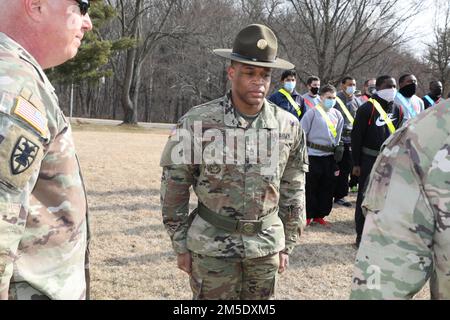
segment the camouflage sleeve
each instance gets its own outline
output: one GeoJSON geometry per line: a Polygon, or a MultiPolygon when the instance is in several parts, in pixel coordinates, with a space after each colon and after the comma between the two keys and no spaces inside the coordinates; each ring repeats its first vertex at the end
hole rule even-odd
{"type": "Polygon", "coordinates": [[[7,114],[5,106],[5,98],[0,106],[0,220],[0,297],[7,297],[10,279],[13,272],[13,262],[20,241],[25,228],[27,216],[26,210],[21,209],[21,204],[28,202],[25,201],[31,192],[37,179],[38,171],[43,156],[44,148],[42,143],[36,134],[24,124],[7,114]],[[3,106],[4,113],[1,111],[3,106]]]}
{"type": "Polygon", "coordinates": [[[306,137],[303,129],[299,126],[297,138],[291,151],[288,160],[285,170],[281,179],[280,188],[280,192],[279,215],[284,224],[285,238],[285,248],[282,252],[289,254],[293,251],[299,236],[306,223],[305,200],[305,174],[308,170],[308,158],[306,144],[306,137]]]}
{"type": "Polygon", "coordinates": [[[384,149],[374,166],[363,205],[367,213],[364,232],[359,251],[357,255],[352,283],[351,299],[401,299],[410,298],[420,291],[429,278],[432,271],[432,265],[433,257],[430,249],[433,244],[434,224],[434,217],[433,210],[423,187],[423,163],[427,161],[424,154],[420,154],[416,148],[416,144],[405,129],[389,139],[389,143],[384,149]]]}
{"type": "Polygon", "coordinates": [[[189,210],[190,188],[194,183],[194,174],[195,166],[189,163],[192,162],[182,156],[186,156],[186,148],[179,148],[186,135],[181,139],[180,131],[189,132],[184,124],[180,124],[173,132],[166,145],[162,155],[160,164],[163,168],[161,183],[161,202],[163,223],[171,239],[174,250],[177,254],[187,253],[188,251],[186,243],[187,233],[189,226],[189,210]],[[174,159],[175,153],[183,158],[184,159],[174,159]]]}

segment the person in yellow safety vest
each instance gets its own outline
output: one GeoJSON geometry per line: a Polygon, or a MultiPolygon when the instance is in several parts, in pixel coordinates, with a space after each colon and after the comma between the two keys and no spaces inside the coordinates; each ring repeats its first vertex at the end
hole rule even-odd
{"type": "Polygon", "coordinates": [[[327,85],[322,87],[320,91],[321,101],[316,107],[308,110],[300,123],[305,133],[307,142],[310,169],[306,176],[306,203],[307,225],[313,223],[317,223],[321,225],[328,225],[328,223],[324,218],[330,214],[333,206],[333,197],[335,181],[338,174],[338,169],[336,161],[338,154],[343,154],[338,149],[342,150],[340,145],[341,135],[344,124],[343,116],[338,110],[332,107],[336,104],[336,90],[332,85],[327,85]]]}
{"type": "Polygon", "coordinates": [[[281,80],[281,87],[267,99],[279,107],[289,112],[295,116],[300,120],[303,116],[306,110],[305,109],[304,101],[301,95],[296,91],[296,87],[297,81],[296,82],[297,75],[295,70],[287,70],[282,73],[281,80]]]}
{"type": "Polygon", "coordinates": [[[363,94],[359,99],[361,105],[367,102],[373,95],[376,91],[376,79],[374,78],[370,78],[372,79],[369,79],[364,82],[363,94]]]}
{"type": "Polygon", "coordinates": [[[351,133],[353,126],[354,118],[356,111],[361,105],[357,97],[354,95],[356,90],[356,81],[353,77],[347,76],[341,80],[341,91],[337,93],[337,101],[335,108],[341,112],[344,118],[344,128],[342,134],[342,141],[344,144],[344,154],[342,159],[338,164],[340,173],[336,185],[334,195],[334,203],[347,207],[352,207],[352,204],[344,198],[347,197],[349,192],[349,181],[353,166],[351,151],[351,133]]]}
{"type": "Polygon", "coordinates": [[[354,165],[353,170],[353,174],[359,178],[359,187],[355,213],[355,220],[357,237],[356,238],[356,246],[359,247],[364,226],[365,218],[362,211],[361,205],[363,201],[367,180],[377,157],[383,144],[400,126],[403,120],[398,108],[393,108],[393,103],[397,93],[397,87],[395,79],[391,76],[380,76],[376,82],[376,87],[377,91],[371,99],[357,110],[351,135],[351,144],[353,161],[354,165]]]}
{"type": "Polygon", "coordinates": [[[305,104],[305,108],[309,109],[313,108],[322,101],[320,99],[319,93],[321,82],[320,78],[315,76],[312,76],[307,79],[307,86],[308,92],[306,93],[302,96],[304,100],[305,104]]]}

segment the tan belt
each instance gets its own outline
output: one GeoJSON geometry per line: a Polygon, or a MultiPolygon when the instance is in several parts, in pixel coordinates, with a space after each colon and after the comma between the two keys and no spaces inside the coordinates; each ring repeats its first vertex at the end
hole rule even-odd
{"type": "Polygon", "coordinates": [[[250,236],[255,235],[264,230],[272,226],[278,222],[278,215],[276,210],[268,215],[263,217],[259,220],[238,220],[233,218],[222,216],[211,210],[199,202],[197,210],[197,214],[204,220],[217,228],[225,230],[231,233],[239,233],[250,236]]]}

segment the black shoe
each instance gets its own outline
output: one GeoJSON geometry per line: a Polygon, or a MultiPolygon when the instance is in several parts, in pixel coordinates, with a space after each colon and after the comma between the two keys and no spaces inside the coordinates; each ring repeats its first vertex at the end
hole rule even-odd
{"type": "Polygon", "coordinates": [[[349,202],[344,199],[346,198],[341,198],[343,199],[338,199],[334,201],[337,204],[347,207],[351,208],[352,206],[353,205],[349,202]]]}

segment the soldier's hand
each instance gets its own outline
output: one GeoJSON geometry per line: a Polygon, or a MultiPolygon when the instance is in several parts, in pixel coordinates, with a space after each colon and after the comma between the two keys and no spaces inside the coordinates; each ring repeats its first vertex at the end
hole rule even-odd
{"type": "Polygon", "coordinates": [[[353,167],[353,175],[357,177],[360,177],[361,173],[361,168],[360,166],[357,166],[353,167]]]}
{"type": "Polygon", "coordinates": [[[187,253],[183,254],[178,254],[177,259],[177,264],[178,268],[187,273],[190,275],[191,275],[192,267],[192,260],[191,255],[190,253],[187,253]]]}
{"type": "Polygon", "coordinates": [[[289,255],[285,253],[280,252],[280,263],[278,273],[282,274],[282,273],[286,271],[289,264],[289,255]]]}

